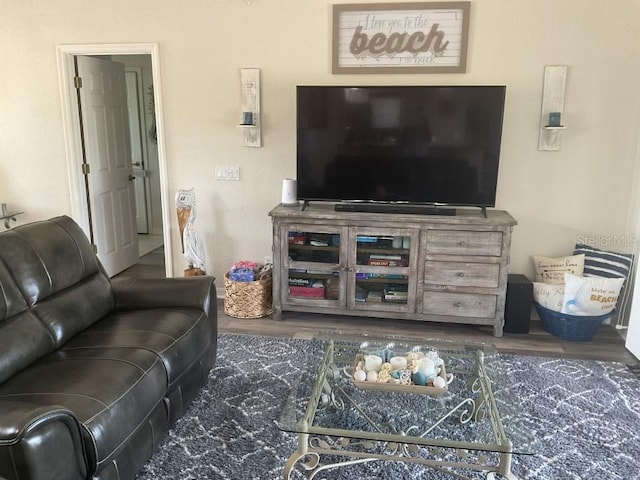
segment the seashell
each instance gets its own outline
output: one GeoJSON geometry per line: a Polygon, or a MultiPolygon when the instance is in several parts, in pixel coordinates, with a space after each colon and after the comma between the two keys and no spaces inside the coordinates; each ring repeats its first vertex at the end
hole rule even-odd
{"type": "Polygon", "coordinates": [[[355,372],[353,376],[355,381],[365,381],[367,378],[367,374],[364,370],[360,369],[355,372]]]}
{"type": "Polygon", "coordinates": [[[367,372],[366,377],[366,381],[371,382],[376,382],[378,378],[378,373],[374,370],[367,372]]]}
{"type": "Polygon", "coordinates": [[[411,378],[411,374],[412,373],[407,370],[403,370],[401,373],[400,382],[404,385],[411,385],[412,381],[411,378]]]}
{"type": "Polygon", "coordinates": [[[435,377],[433,381],[433,386],[439,388],[444,388],[446,385],[446,381],[441,377],[435,377]]]}
{"type": "Polygon", "coordinates": [[[393,370],[392,365],[388,362],[386,362],[382,364],[381,369],[383,371],[391,372],[393,370]]]}
{"type": "Polygon", "coordinates": [[[381,370],[379,374],[378,375],[377,382],[380,383],[387,383],[390,379],[391,378],[389,370],[381,370]]]}
{"type": "Polygon", "coordinates": [[[413,373],[417,372],[420,368],[420,363],[421,359],[417,359],[413,361],[408,363],[407,368],[409,370],[413,373]]]}

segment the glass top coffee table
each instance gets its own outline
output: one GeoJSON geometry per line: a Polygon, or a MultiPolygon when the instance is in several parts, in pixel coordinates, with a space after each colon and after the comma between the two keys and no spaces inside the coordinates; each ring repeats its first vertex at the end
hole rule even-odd
{"type": "Polygon", "coordinates": [[[499,392],[507,380],[495,347],[489,344],[394,337],[353,337],[332,333],[318,337],[324,355],[307,366],[292,389],[278,424],[280,429],[298,434],[298,447],[285,464],[284,479],[290,479],[295,469],[311,479],[321,472],[360,463],[388,460],[420,464],[459,479],[477,478],[479,474],[490,480],[499,475],[514,480],[510,461],[514,454],[533,454],[531,438],[516,398],[504,398],[499,392]]]}

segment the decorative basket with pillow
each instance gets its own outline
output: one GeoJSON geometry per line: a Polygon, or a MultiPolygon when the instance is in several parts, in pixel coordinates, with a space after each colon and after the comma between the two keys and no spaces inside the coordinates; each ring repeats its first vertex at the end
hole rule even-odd
{"type": "MultiPolygon", "coordinates": [[[[562,304],[560,311],[551,309],[557,307],[558,297],[557,290],[555,297],[539,295],[534,305],[541,319],[543,328],[550,333],[564,340],[577,341],[591,341],[603,323],[615,314],[615,309],[624,279],[616,278],[579,277],[566,272],[564,286],[547,286],[556,288],[563,287],[562,304]],[[544,306],[540,304],[551,298],[544,306]]],[[[544,288],[538,286],[538,289],[544,293],[544,288]]]]}
{"type": "Polygon", "coordinates": [[[534,306],[540,317],[544,330],[562,339],[574,341],[590,341],[603,323],[616,315],[616,307],[621,290],[631,268],[631,262],[628,256],[606,252],[578,243],[573,256],[554,258],[538,256],[532,257],[536,270],[536,282],[534,282],[534,306]]]}
{"type": "Polygon", "coordinates": [[[548,309],[542,306],[534,301],[534,306],[537,312],[540,317],[543,329],[549,333],[561,339],[571,341],[580,341],[584,342],[591,341],[605,321],[612,317],[613,313],[606,314],[601,316],[581,316],[566,314],[548,309]]]}

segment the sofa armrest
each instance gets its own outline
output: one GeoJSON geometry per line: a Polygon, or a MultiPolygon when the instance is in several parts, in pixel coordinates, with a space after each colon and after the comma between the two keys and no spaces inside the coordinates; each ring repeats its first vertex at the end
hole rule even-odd
{"type": "Polygon", "coordinates": [[[213,320],[217,319],[216,290],[214,282],[215,278],[210,276],[199,276],[195,277],[188,277],[153,279],[132,279],[112,280],[112,286],[116,310],[132,310],[154,308],[160,308],[183,307],[199,309],[205,312],[209,318],[213,320]]]}
{"type": "Polygon", "coordinates": [[[93,473],[94,467],[89,467],[80,424],[71,412],[61,407],[53,405],[49,406],[35,405],[28,402],[0,400],[0,478],[12,479],[17,478],[27,478],[36,480],[53,478],[84,479],[93,473]]]}

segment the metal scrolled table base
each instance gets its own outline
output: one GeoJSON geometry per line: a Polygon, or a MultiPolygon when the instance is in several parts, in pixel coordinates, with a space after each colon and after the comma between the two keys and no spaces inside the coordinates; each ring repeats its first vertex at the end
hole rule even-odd
{"type": "MultiPolygon", "coordinates": [[[[455,469],[466,469],[486,472],[485,480],[496,480],[500,479],[517,480],[516,476],[510,471],[511,461],[511,452],[488,452],[500,457],[497,464],[493,465],[482,463],[465,463],[462,455],[459,461],[441,460],[409,456],[405,455],[407,451],[418,446],[414,445],[402,444],[385,444],[386,453],[377,453],[362,451],[345,451],[339,445],[348,444],[353,445],[353,439],[338,438],[334,445],[338,445],[337,449],[327,442],[314,437],[310,439],[309,434],[300,433],[298,437],[298,449],[290,456],[285,465],[284,474],[284,480],[291,480],[294,469],[299,464],[304,470],[303,475],[309,480],[313,480],[320,473],[327,470],[376,461],[399,461],[407,463],[421,464],[426,467],[448,475],[459,480],[471,480],[471,478],[456,472],[455,469]],[[333,463],[321,464],[321,459],[323,455],[346,457],[352,459],[333,463]],[[312,445],[314,439],[317,447],[312,445]]],[[[377,442],[364,440],[355,444],[363,444],[368,443],[372,445],[386,442],[377,442]]],[[[458,450],[458,455],[466,451],[458,450]]]]}
{"type": "MultiPolygon", "coordinates": [[[[375,461],[396,461],[419,464],[461,480],[472,480],[468,477],[457,473],[453,469],[469,469],[479,471],[486,471],[486,480],[496,480],[496,474],[508,480],[518,480],[511,472],[511,443],[507,441],[505,451],[499,452],[485,450],[486,455],[478,456],[476,463],[463,461],[468,459],[468,450],[459,448],[455,444],[439,447],[380,440],[374,438],[360,439],[340,436],[330,429],[326,429],[323,436],[317,435],[310,437],[309,433],[298,432],[298,449],[289,458],[285,465],[284,476],[285,480],[290,480],[294,467],[298,462],[306,471],[306,479],[313,480],[321,471],[375,461]],[[321,455],[327,455],[354,458],[350,460],[320,465],[321,455]],[[458,461],[440,460],[435,457],[444,449],[448,450],[450,455],[458,455],[458,461]],[[419,457],[415,455],[422,451],[432,458],[419,457]],[[493,464],[488,464],[489,456],[497,457],[493,464]],[[359,450],[346,450],[354,447],[363,447],[359,450]],[[382,453],[375,453],[376,446],[382,453]]],[[[460,413],[460,423],[482,419],[486,403],[483,397],[479,397],[478,401],[468,398],[460,402],[420,435],[423,438],[450,416],[460,413]]],[[[345,403],[336,394],[336,390],[330,389],[327,383],[323,381],[324,391],[323,405],[341,409],[345,407],[345,403]]],[[[371,421],[342,389],[337,388],[341,396],[358,409],[379,434],[383,433],[382,429],[371,421]]],[[[412,426],[405,432],[394,432],[404,436],[415,430],[419,430],[418,426],[412,426]]],[[[473,391],[478,392],[478,382],[474,382],[473,391]]],[[[301,424],[305,431],[309,425],[301,424]]],[[[477,451],[482,451],[480,444],[477,451]]]]}

